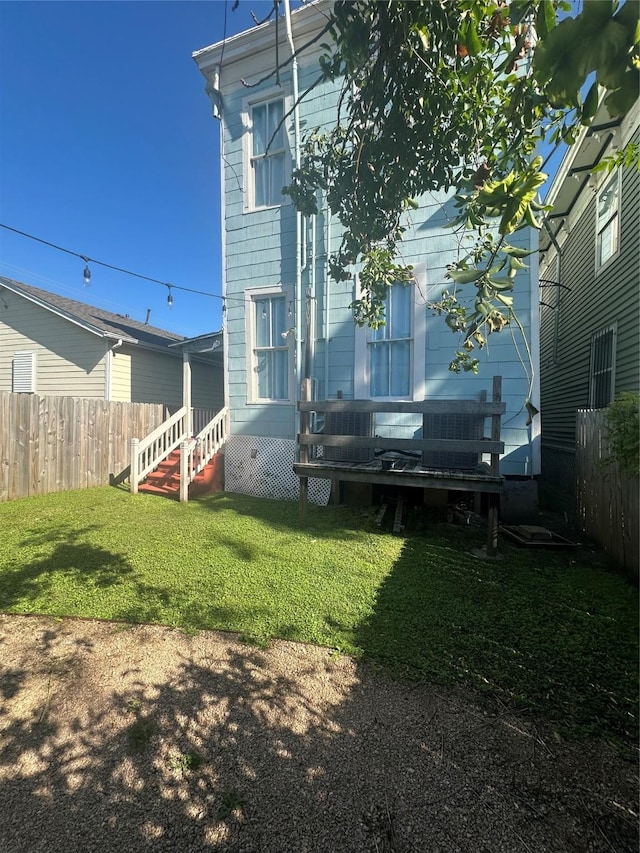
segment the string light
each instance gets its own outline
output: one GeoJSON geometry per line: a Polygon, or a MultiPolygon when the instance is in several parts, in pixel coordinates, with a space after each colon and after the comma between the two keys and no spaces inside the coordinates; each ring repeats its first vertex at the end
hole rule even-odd
{"type": "MultiPolygon", "coordinates": [[[[169,286],[167,282],[101,261],[71,250],[5,224],[0,223],[0,227],[22,236],[83,260],[85,264],[84,276],[87,287],[91,277],[91,271],[89,267],[89,263],[107,268],[151,283],[161,285],[165,287],[169,286]]],[[[222,300],[221,295],[211,293],[179,285],[171,284],[172,289],[222,300]]],[[[241,303],[243,299],[237,298],[236,302],[241,303]]]]}
{"type": "Polygon", "coordinates": [[[82,258],[85,262],[85,268],[83,273],[84,283],[84,287],[89,287],[91,278],[91,272],[88,265],[89,258],[83,256],[82,258]]]}
{"type": "MultiPolygon", "coordinates": [[[[234,297],[224,296],[200,290],[170,283],[98,260],[53,243],[0,222],[0,227],[19,235],[40,243],[49,247],[73,256],[85,262],[85,268],[83,274],[85,287],[90,287],[91,271],[89,264],[101,266],[142,280],[168,288],[167,304],[170,309],[173,305],[173,299],[172,290],[180,291],[221,300],[224,313],[229,303],[244,304],[244,297],[234,297]]],[[[290,300],[288,304],[288,316],[293,316],[293,307],[297,300],[290,300]]],[[[266,320],[268,316],[265,302],[262,302],[262,318],[266,320]]]]}

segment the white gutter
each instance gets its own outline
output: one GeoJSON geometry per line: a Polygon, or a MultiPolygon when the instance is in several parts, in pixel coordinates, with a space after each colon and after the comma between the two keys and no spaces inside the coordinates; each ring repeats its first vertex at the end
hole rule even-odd
{"type": "MultiPolygon", "coordinates": [[[[296,210],[296,246],[295,269],[295,315],[296,337],[295,342],[296,352],[295,375],[296,379],[295,400],[299,399],[301,381],[302,361],[302,349],[301,345],[302,327],[302,282],[301,259],[301,213],[296,210]]],[[[284,0],[286,32],[289,47],[293,58],[291,66],[292,82],[294,129],[294,167],[299,169],[300,161],[300,129],[298,100],[299,96],[298,77],[298,67],[291,25],[291,14],[289,0],[284,0]]],[[[294,436],[299,432],[299,414],[296,407],[294,414],[294,436]]]]}

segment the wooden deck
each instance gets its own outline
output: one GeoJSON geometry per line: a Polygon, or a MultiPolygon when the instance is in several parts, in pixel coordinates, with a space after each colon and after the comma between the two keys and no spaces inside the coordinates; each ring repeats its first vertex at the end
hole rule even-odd
{"type": "Polygon", "coordinates": [[[499,457],[504,451],[504,443],[500,440],[501,416],[507,408],[501,400],[501,377],[494,377],[492,400],[433,400],[402,402],[363,400],[336,400],[314,401],[309,399],[310,388],[305,379],[302,389],[302,398],[298,405],[301,423],[299,437],[300,457],[293,467],[300,480],[300,512],[303,525],[305,520],[308,486],[308,478],[316,478],[404,487],[485,493],[489,495],[489,507],[487,553],[494,553],[497,545],[498,523],[498,497],[504,482],[499,470],[499,457]],[[369,435],[348,435],[327,432],[327,423],[321,433],[313,433],[310,428],[310,412],[352,415],[390,413],[422,416],[422,438],[408,438],[376,435],[373,426],[369,435]],[[460,416],[474,419],[478,425],[478,435],[473,438],[446,439],[428,436],[428,416],[460,416]],[[462,468],[440,467],[427,462],[435,454],[463,454],[477,464],[462,468]],[[336,452],[356,453],[361,450],[369,457],[361,461],[335,460],[336,452]],[[485,422],[490,422],[489,434],[485,435],[485,422]]]}

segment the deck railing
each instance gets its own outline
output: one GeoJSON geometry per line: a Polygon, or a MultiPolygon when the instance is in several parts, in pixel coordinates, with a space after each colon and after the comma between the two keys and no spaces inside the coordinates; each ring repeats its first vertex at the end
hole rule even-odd
{"type": "Polygon", "coordinates": [[[187,431],[187,407],[181,407],[178,411],[151,433],[141,440],[136,438],[131,440],[131,470],[130,475],[131,493],[137,493],[139,483],[152,471],[175,449],[186,439],[187,431]]]}
{"type": "Polygon", "coordinates": [[[217,413],[193,439],[181,442],[180,477],[180,501],[188,501],[188,486],[205,466],[222,447],[227,439],[229,428],[229,410],[225,407],[217,413]]]}

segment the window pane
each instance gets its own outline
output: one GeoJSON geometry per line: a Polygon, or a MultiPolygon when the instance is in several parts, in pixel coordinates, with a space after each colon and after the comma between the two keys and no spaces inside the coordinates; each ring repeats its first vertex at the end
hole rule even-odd
{"type": "Polygon", "coordinates": [[[391,344],[390,357],[390,377],[391,383],[390,396],[408,396],[410,391],[410,345],[409,341],[399,341],[391,344]]]}
{"type": "Polygon", "coordinates": [[[275,150],[283,148],[284,130],[284,124],[280,124],[282,121],[284,112],[282,100],[277,100],[268,103],[268,136],[266,142],[268,145],[275,132],[276,135],[271,143],[271,149],[275,150]]]}
{"type": "Polygon", "coordinates": [[[372,397],[389,396],[389,343],[376,343],[370,346],[370,392],[372,397]]]}
{"type": "Polygon", "coordinates": [[[254,304],[255,328],[256,332],[256,347],[266,347],[271,345],[270,332],[269,307],[269,299],[257,301],[254,304]]]}
{"type": "Polygon", "coordinates": [[[279,204],[282,199],[282,188],[285,184],[284,169],[284,154],[277,154],[279,155],[269,156],[266,161],[269,165],[269,187],[267,204],[279,204]]]}
{"type": "Polygon", "coordinates": [[[598,201],[598,223],[600,227],[611,215],[617,206],[618,194],[618,178],[616,174],[610,181],[604,190],[600,193],[598,201]]]}
{"type": "Polygon", "coordinates": [[[281,400],[288,398],[288,351],[279,350],[273,353],[274,359],[274,384],[272,392],[272,398],[281,400]]]}
{"type": "Polygon", "coordinates": [[[252,166],[254,174],[254,203],[256,207],[261,207],[269,204],[269,159],[258,159],[253,162],[252,166]]]}
{"type": "Polygon", "coordinates": [[[272,319],[272,331],[271,346],[282,346],[282,340],[281,336],[286,330],[286,312],[285,299],[281,297],[269,299],[271,307],[272,319]]]}
{"type": "Polygon", "coordinates": [[[403,284],[394,284],[390,291],[391,312],[390,333],[390,337],[395,338],[407,338],[411,336],[411,287],[403,284]]]}
{"type": "Polygon", "coordinates": [[[258,398],[268,400],[279,400],[288,399],[288,350],[272,350],[270,351],[261,351],[256,354],[257,362],[258,388],[258,398]]]}
{"type": "Polygon", "coordinates": [[[612,329],[594,334],[592,341],[591,389],[590,394],[590,405],[595,408],[602,408],[607,406],[612,398],[612,386],[614,333],[612,329]]]}
{"type": "Polygon", "coordinates": [[[599,261],[600,265],[604,264],[615,252],[617,248],[617,215],[609,221],[603,229],[598,239],[599,251],[599,261]]]}
{"type": "Polygon", "coordinates": [[[253,156],[257,155],[264,154],[269,137],[267,135],[267,104],[254,106],[252,110],[252,120],[253,152],[253,156]]]}

